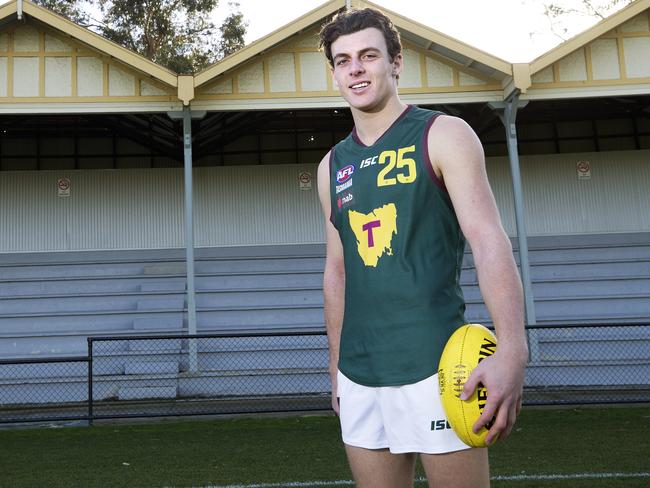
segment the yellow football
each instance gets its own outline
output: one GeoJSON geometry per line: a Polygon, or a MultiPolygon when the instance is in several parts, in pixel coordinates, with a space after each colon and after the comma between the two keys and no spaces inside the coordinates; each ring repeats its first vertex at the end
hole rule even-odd
{"type": "Polygon", "coordinates": [[[444,410],[450,425],[455,432],[464,443],[472,447],[486,447],[486,438],[489,428],[483,427],[478,434],[473,433],[472,427],[482,413],[487,400],[487,392],[484,386],[480,385],[468,400],[463,401],[459,398],[465,384],[471,373],[481,360],[492,355],[496,350],[496,337],[489,329],[479,324],[467,324],[458,328],[449,339],[441,356],[438,370],[439,392],[444,410]]]}

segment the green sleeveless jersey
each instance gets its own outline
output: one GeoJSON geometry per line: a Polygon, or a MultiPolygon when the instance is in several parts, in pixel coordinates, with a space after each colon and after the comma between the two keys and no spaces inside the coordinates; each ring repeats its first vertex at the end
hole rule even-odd
{"type": "Polygon", "coordinates": [[[367,386],[384,386],[414,383],[435,374],[443,347],[452,332],[464,322],[465,304],[459,280],[465,241],[444,184],[435,175],[428,156],[427,138],[430,127],[440,113],[409,106],[387,131],[371,146],[365,146],[353,132],[333,148],[330,157],[330,195],[332,207],[331,221],[339,232],[344,252],[345,270],[345,306],[340,346],[339,369],[351,380],[367,386]]]}

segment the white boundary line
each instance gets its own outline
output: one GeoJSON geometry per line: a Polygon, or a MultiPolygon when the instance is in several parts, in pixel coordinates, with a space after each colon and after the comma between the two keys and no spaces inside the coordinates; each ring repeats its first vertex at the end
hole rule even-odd
{"type": "Polygon", "coordinates": [[[204,487],[192,487],[195,488],[305,488],[327,486],[337,487],[340,486],[354,486],[354,481],[350,480],[336,480],[334,481],[317,481],[295,482],[273,483],[250,484],[242,485],[211,485],[204,487]]]}
{"type": "Polygon", "coordinates": [[[625,473],[621,472],[615,473],[583,473],[571,474],[527,475],[493,476],[490,480],[499,481],[535,480],[552,480],[575,479],[600,479],[623,478],[650,478],[650,472],[625,473]]]}
{"type": "MultiPolygon", "coordinates": [[[[500,475],[490,477],[492,481],[513,481],[536,480],[554,480],[577,479],[601,479],[624,478],[650,478],[650,472],[639,472],[633,473],[615,472],[613,473],[586,473],[564,474],[542,474],[500,475]]],[[[211,485],[203,487],[194,487],[197,488],[302,488],[323,487],[330,486],[334,487],[343,486],[354,486],[354,481],[350,480],[336,480],[332,481],[316,481],[294,482],[272,483],[246,484],[216,485],[211,485]]],[[[423,478],[418,478],[415,482],[423,482],[427,480],[423,478]]]]}

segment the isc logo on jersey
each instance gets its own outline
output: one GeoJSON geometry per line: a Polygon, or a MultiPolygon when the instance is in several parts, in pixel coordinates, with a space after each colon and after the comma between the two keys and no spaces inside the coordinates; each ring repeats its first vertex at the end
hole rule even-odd
{"type": "Polygon", "coordinates": [[[371,157],[361,161],[359,168],[361,169],[377,164],[379,156],[380,155],[375,155],[377,156],[371,157]]]}

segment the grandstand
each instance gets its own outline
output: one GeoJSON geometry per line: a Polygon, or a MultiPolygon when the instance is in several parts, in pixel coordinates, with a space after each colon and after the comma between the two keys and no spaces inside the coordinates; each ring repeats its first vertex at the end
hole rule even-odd
{"type": "MultiPolygon", "coordinates": [[[[128,337],[186,334],[194,330],[190,310],[196,303],[196,334],[323,331],[322,274],[324,259],[322,220],[315,187],[316,164],[333,144],[351,130],[351,119],[331,82],[315,37],[318,26],[346,3],[333,0],[193,77],[176,75],[30,3],[10,2],[0,8],[0,68],[0,111],[0,360],[77,357],[88,353],[88,337],[124,337],[112,353],[98,351],[94,380],[97,399],[175,398],[182,394],[178,381],[152,383],[152,376],[184,374],[192,370],[185,344],[179,340],[160,350],[128,337]],[[188,287],[185,217],[194,215],[195,294],[188,287]],[[193,167],[192,208],[183,205],[184,163],[193,167]],[[195,119],[189,126],[178,119],[184,109],[195,119]],[[193,157],[188,159],[183,137],[189,135],[193,157]]],[[[524,265],[533,306],[528,315],[531,356],[527,387],[648,387],[650,355],[650,67],[646,54],[650,38],[650,0],[640,0],[529,64],[511,64],[391,12],[405,44],[406,71],[399,81],[405,101],[460,116],[473,126],[484,144],[490,180],[517,258],[523,241],[528,259],[524,265]],[[515,155],[508,151],[498,106],[504,101],[517,107],[517,137],[521,187],[510,175],[515,155]],[[526,225],[524,241],[515,215],[523,210],[526,225]],[[580,328],[589,324],[620,324],[614,328],[580,328]],[[524,193],[520,205],[512,200],[519,187],[524,193]],[[585,378],[585,368],[604,372],[585,378]],[[548,371],[554,371],[555,384],[548,384],[548,371]],[[593,343],[609,344],[595,353],[593,343]]],[[[299,393],[286,386],[286,377],[311,374],[310,393],[327,391],[326,340],[287,339],[252,346],[249,339],[226,340],[197,351],[201,373],[226,378],[203,392],[189,386],[187,395],[230,394],[232,377],[258,378],[251,388],[262,394],[299,393]]],[[[87,364],[41,364],[25,370],[0,364],[0,405],[78,401],[87,399],[87,364]]],[[[462,276],[469,320],[489,324],[468,249],[462,276]]]]}

